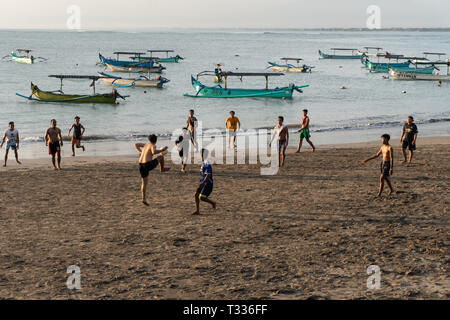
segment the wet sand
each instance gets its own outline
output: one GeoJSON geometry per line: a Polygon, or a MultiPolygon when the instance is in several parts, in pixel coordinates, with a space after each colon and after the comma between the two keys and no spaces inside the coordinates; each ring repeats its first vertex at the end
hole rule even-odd
{"type": "Polygon", "coordinates": [[[214,190],[211,196],[219,205],[213,214],[206,203],[201,203],[201,216],[190,216],[194,209],[193,197],[199,178],[200,165],[188,165],[186,174],[180,174],[178,165],[170,165],[172,169],[169,173],[151,172],[149,192],[150,207],[142,206],[139,196],[140,180],[136,158],[125,157],[105,158],[82,157],[63,159],[63,170],[59,172],[51,169],[50,159],[27,161],[19,167],[11,159],[7,168],[0,168],[0,298],[28,299],[222,299],[450,299],[449,258],[449,235],[450,137],[419,139],[414,161],[410,168],[400,164],[401,154],[397,140],[393,143],[396,159],[392,181],[396,193],[376,198],[379,175],[379,159],[363,165],[361,161],[376,152],[378,143],[321,147],[313,154],[306,144],[300,155],[289,152],[286,165],[277,176],[261,176],[259,165],[214,165],[214,190]],[[81,290],[68,290],[66,268],[77,264],[81,270],[81,290]],[[368,265],[378,265],[381,270],[381,288],[373,290],[366,288],[368,265]]]}

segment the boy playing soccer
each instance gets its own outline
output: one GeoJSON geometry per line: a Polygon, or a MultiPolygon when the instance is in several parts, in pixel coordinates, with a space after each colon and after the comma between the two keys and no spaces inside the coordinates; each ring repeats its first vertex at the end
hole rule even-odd
{"type": "Polygon", "coordinates": [[[369,158],[364,160],[363,163],[365,163],[369,161],[377,158],[382,154],[382,161],[380,167],[381,172],[380,179],[379,191],[377,196],[380,197],[383,190],[385,180],[390,190],[389,195],[393,194],[393,189],[389,178],[393,173],[394,160],[393,149],[389,144],[390,135],[384,133],[381,137],[382,145],[377,154],[369,158]]]}
{"type": "Polygon", "coordinates": [[[74,122],[70,128],[69,127],[68,136],[70,137],[71,130],[73,129],[73,135],[71,140],[72,148],[72,156],[75,156],[75,145],[76,147],[77,148],[82,148],[83,152],[85,151],[85,147],[81,145],[81,140],[83,135],[85,131],[85,127],[84,126],[80,124],[80,117],[76,116],[74,119],[74,122]]]}
{"type": "Polygon", "coordinates": [[[22,164],[21,163],[18,159],[19,139],[19,135],[18,131],[14,127],[14,122],[9,122],[9,126],[8,128],[5,132],[2,141],[0,145],[0,149],[2,148],[6,139],[7,139],[6,149],[4,161],[4,165],[2,166],[6,167],[8,156],[9,150],[11,149],[13,150],[15,154],[16,161],[18,164],[22,164]]]}
{"type": "Polygon", "coordinates": [[[196,210],[192,215],[198,215],[200,214],[199,210],[199,206],[200,200],[209,203],[212,207],[214,211],[216,207],[215,202],[208,198],[211,193],[213,189],[213,182],[212,167],[208,160],[207,161],[208,155],[208,149],[202,149],[201,152],[202,163],[201,170],[201,175],[200,183],[195,194],[195,202],[196,210]]]}

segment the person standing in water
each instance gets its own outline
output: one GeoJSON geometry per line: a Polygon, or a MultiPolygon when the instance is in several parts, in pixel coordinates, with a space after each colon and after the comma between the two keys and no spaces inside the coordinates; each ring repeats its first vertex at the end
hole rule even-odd
{"type": "Polygon", "coordinates": [[[303,116],[301,122],[301,128],[297,131],[299,134],[299,142],[298,147],[295,153],[299,153],[302,146],[303,140],[304,139],[306,139],[307,143],[312,147],[313,153],[315,150],[315,148],[313,144],[310,140],[311,135],[309,129],[310,119],[307,115],[308,111],[309,110],[305,109],[301,112],[303,112],[303,116]]]}
{"type": "Polygon", "coordinates": [[[14,122],[9,122],[9,124],[8,128],[4,133],[2,141],[0,145],[0,149],[2,148],[6,139],[6,148],[4,160],[4,165],[2,166],[6,167],[7,163],[8,155],[10,149],[14,151],[15,155],[16,162],[21,165],[21,163],[18,159],[18,152],[20,139],[19,138],[19,134],[17,129],[15,129],[15,125],[14,122]]]}
{"type": "Polygon", "coordinates": [[[165,172],[170,170],[170,168],[164,168],[164,156],[162,155],[168,148],[167,146],[160,149],[156,149],[157,136],[153,134],[148,137],[150,143],[137,143],[133,146],[138,150],[139,154],[139,169],[141,176],[142,180],[141,187],[141,191],[142,201],[144,205],[149,205],[146,199],[146,191],[148,183],[148,178],[150,171],[154,169],[159,164],[161,172],[165,172]],[[157,158],[153,158],[154,155],[157,158]]]}
{"type": "Polygon", "coordinates": [[[85,131],[85,127],[80,123],[80,117],[76,116],[73,121],[75,121],[69,129],[68,134],[69,138],[70,136],[71,131],[73,128],[73,135],[71,140],[72,148],[72,156],[75,156],[75,147],[78,148],[82,148],[83,152],[85,151],[85,147],[81,145],[81,141],[82,137],[83,136],[85,131]]]}

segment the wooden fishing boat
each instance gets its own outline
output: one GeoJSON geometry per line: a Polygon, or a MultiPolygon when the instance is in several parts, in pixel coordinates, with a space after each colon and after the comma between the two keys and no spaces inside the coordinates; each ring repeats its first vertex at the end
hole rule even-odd
{"type": "Polygon", "coordinates": [[[267,67],[274,71],[281,72],[287,72],[306,73],[311,73],[312,71],[313,66],[309,66],[305,64],[301,65],[299,65],[300,61],[304,60],[300,58],[281,58],[280,60],[284,61],[284,64],[278,64],[274,62],[269,62],[267,63],[271,66],[267,67]],[[288,62],[290,61],[296,61],[298,65],[293,65],[289,63],[288,62]]]}
{"type": "Polygon", "coordinates": [[[150,53],[150,57],[148,58],[155,58],[157,62],[172,63],[178,63],[179,61],[185,59],[178,54],[174,56],[169,56],[169,53],[173,53],[175,51],[173,50],[163,50],[159,49],[161,50],[148,50],[146,51],[150,53]],[[166,57],[153,57],[153,54],[156,53],[163,53],[165,52],[166,53],[166,57]]]}
{"type": "Polygon", "coordinates": [[[41,57],[35,57],[31,54],[32,50],[28,49],[16,49],[8,55],[3,57],[3,59],[8,58],[12,61],[24,64],[33,64],[37,61],[45,61],[48,59],[41,57]]]}
{"type": "Polygon", "coordinates": [[[167,79],[158,75],[155,79],[151,79],[150,77],[143,75],[133,78],[125,78],[111,75],[104,73],[98,73],[101,79],[106,83],[116,87],[151,87],[162,88],[164,84],[171,81],[167,79]]]}
{"type": "Polygon", "coordinates": [[[358,50],[357,49],[349,48],[332,48],[329,50],[333,50],[333,54],[329,54],[325,53],[320,50],[318,50],[320,58],[323,59],[359,59],[362,57],[359,55],[354,53],[358,50]],[[337,56],[336,51],[342,51],[347,52],[351,51],[353,53],[350,55],[338,55],[337,56]]]}
{"type": "Polygon", "coordinates": [[[53,91],[45,91],[41,90],[31,82],[31,95],[28,96],[16,93],[17,96],[30,100],[44,102],[69,103],[100,103],[117,104],[117,98],[124,99],[129,96],[122,96],[114,89],[111,93],[103,94],[97,94],[95,91],[95,82],[101,77],[97,76],[69,75],[50,75],[49,77],[60,79],[60,89],[53,91]],[[80,79],[91,80],[92,82],[90,86],[93,87],[93,94],[89,95],[71,94],[65,94],[62,89],[64,79],[80,79]]]}
{"type": "Polygon", "coordinates": [[[447,65],[447,74],[441,74],[437,73],[427,74],[412,72],[401,72],[391,68],[389,71],[390,78],[394,80],[413,80],[436,81],[450,81],[450,61],[437,61],[433,62],[429,61],[416,61],[416,67],[419,65],[430,65],[434,67],[437,65],[447,65]]]}
{"type": "Polygon", "coordinates": [[[254,97],[277,98],[292,98],[293,90],[302,93],[301,87],[302,88],[308,87],[309,85],[298,86],[291,84],[285,87],[278,87],[271,89],[268,88],[268,78],[272,76],[278,76],[285,75],[282,73],[249,73],[223,72],[222,75],[224,79],[224,86],[219,85],[213,86],[207,86],[201,83],[198,79],[199,75],[204,75],[205,73],[198,73],[197,78],[191,77],[191,83],[197,94],[185,94],[184,96],[190,97],[217,98],[243,98],[254,97]],[[266,85],[265,89],[252,89],[228,88],[227,83],[228,77],[236,77],[241,78],[249,76],[254,77],[264,77],[266,81],[266,85]]]}
{"type": "MultiPolygon", "coordinates": [[[[377,62],[372,62],[366,58],[366,65],[370,72],[383,73],[388,73],[390,68],[396,68],[403,69],[404,72],[412,71],[413,69],[410,68],[411,62],[415,60],[421,60],[425,58],[421,57],[408,57],[401,55],[394,55],[387,53],[378,55],[378,62],[380,58],[384,58],[389,61],[385,63],[377,62]],[[401,60],[407,60],[404,62],[398,62],[401,60]],[[391,62],[391,60],[396,60],[396,62],[391,62]]],[[[426,68],[421,70],[419,71],[425,73],[430,73],[433,71],[426,68]]]]}
{"type": "Polygon", "coordinates": [[[138,73],[142,72],[147,73],[160,73],[167,68],[161,66],[161,65],[149,67],[135,66],[116,66],[105,63],[106,67],[110,70],[114,72],[119,72],[138,73]]]}
{"type": "Polygon", "coordinates": [[[155,63],[155,60],[151,59],[140,59],[140,57],[145,53],[137,52],[114,52],[117,56],[116,60],[111,58],[106,58],[99,53],[99,58],[101,63],[107,65],[105,64],[118,67],[153,67],[155,63]],[[125,55],[123,54],[130,55],[128,54],[133,54],[135,59],[139,59],[136,61],[132,61],[134,60],[129,61],[125,60],[120,60],[120,55],[125,55]]]}

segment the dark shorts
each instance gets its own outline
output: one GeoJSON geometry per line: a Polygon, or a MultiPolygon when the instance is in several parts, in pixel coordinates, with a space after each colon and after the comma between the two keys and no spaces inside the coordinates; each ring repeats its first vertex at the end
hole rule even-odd
{"type": "Polygon", "coordinates": [[[17,145],[15,143],[11,144],[7,143],[6,146],[6,150],[10,150],[10,149],[14,151],[18,150],[17,149],[17,145]]]}
{"type": "Polygon", "coordinates": [[[146,163],[139,163],[139,170],[142,178],[144,178],[148,177],[150,171],[154,169],[158,164],[158,162],[157,158],[154,159],[146,163]]]}
{"type": "Polygon", "coordinates": [[[301,129],[299,133],[299,138],[302,139],[304,138],[308,139],[310,138],[310,134],[309,129],[301,129]]]}
{"type": "Polygon", "coordinates": [[[278,140],[278,152],[281,153],[281,151],[284,155],[286,148],[286,140],[278,140]]]}
{"type": "Polygon", "coordinates": [[[49,153],[50,155],[54,155],[61,152],[60,144],[58,140],[57,142],[50,142],[48,146],[49,153]]]}
{"type": "Polygon", "coordinates": [[[391,167],[389,160],[388,162],[381,162],[380,167],[381,174],[385,176],[389,176],[390,175],[390,171],[391,167]]]}
{"type": "Polygon", "coordinates": [[[211,182],[210,184],[206,184],[202,187],[204,188],[199,187],[196,192],[197,193],[201,195],[201,197],[206,198],[212,193],[213,188],[213,184],[211,182]]]}
{"type": "Polygon", "coordinates": [[[71,144],[74,145],[75,145],[79,147],[81,143],[81,138],[76,138],[74,136],[71,140],[71,144]]]}
{"type": "Polygon", "coordinates": [[[183,158],[183,149],[181,149],[178,153],[180,158],[183,158]]]}
{"type": "Polygon", "coordinates": [[[408,140],[403,140],[402,144],[402,148],[404,149],[408,148],[411,152],[412,151],[416,149],[416,145],[411,143],[413,142],[408,140]]]}

